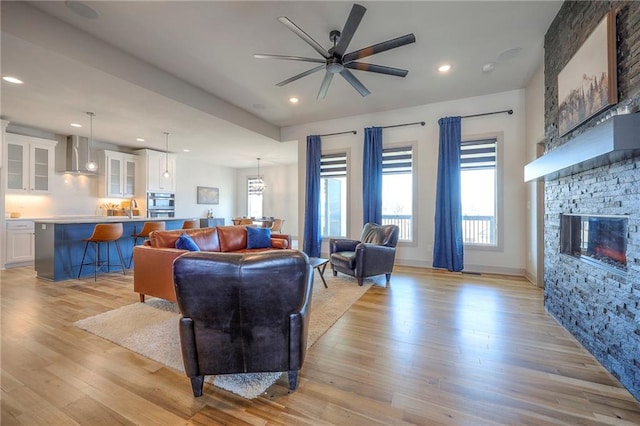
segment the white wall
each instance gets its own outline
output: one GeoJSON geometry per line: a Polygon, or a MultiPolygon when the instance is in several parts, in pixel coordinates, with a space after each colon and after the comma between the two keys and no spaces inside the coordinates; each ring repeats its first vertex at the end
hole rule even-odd
{"type": "MultiPolygon", "coordinates": [[[[291,234],[296,239],[299,224],[298,217],[298,192],[299,188],[298,181],[299,175],[298,164],[287,164],[287,165],[260,167],[260,172],[266,184],[266,188],[263,194],[263,215],[268,217],[272,216],[284,219],[283,233],[291,234]]],[[[247,204],[247,177],[257,176],[257,162],[256,167],[237,169],[236,190],[236,208],[233,216],[246,216],[248,211],[247,204]]],[[[291,149],[298,149],[297,145],[291,149]]]]}
{"type": "MultiPolygon", "coordinates": [[[[350,152],[349,177],[348,236],[354,238],[359,236],[362,226],[362,152],[364,127],[383,126],[411,122],[426,121],[426,126],[409,126],[383,130],[383,144],[416,141],[415,162],[415,172],[417,176],[416,221],[416,242],[412,245],[402,245],[398,248],[397,257],[398,264],[429,267],[432,263],[433,251],[435,197],[439,130],[437,120],[443,116],[466,115],[509,109],[516,111],[513,115],[501,114],[463,119],[462,128],[463,137],[500,132],[503,136],[502,152],[504,213],[501,227],[505,242],[499,252],[465,249],[465,270],[470,271],[505,273],[523,275],[525,267],[525,186],[523,182],[523,166],[525,162],[525,108],[524,89],[507,92],[378,113],[289,127],[282,130],[283,140],[297,140],[299,144],[298,205],[299,222],[298,235],[302,238],[303,232],[306,150],[306,135],[319,134],[356,130],[358,135],[349,134],[322,138],[322,151],[346,149],[350,152]]],[[[328,250],[325,242],[321,251],[326,254],[328,250]]]]}
{"type": "Polygon", "coordinates": [[[176,165],[176,217],[206,217],[208,209],[212,209],[215,217],[224,218],[227,225],[232,224],[231,220],[234,215],[236,192],[236,168],[216,166],[203,162],[182,158],[178,154],[176,165]],[[219,205],[213,205],[197,204],[197,186],[215,187],[219,189],[219,205]]]}
{"type": "MultiPolygon", "coordinates": [[[[543,286],[543,255],[542,233],[544,212],[543,199],[543,188],[544,182],[526,182],[526,257],[525,276],[533,283],[541,287],[543,286]]],[[[530,162],[537,158],[537,144],[544,141],[544,65],[543,63],[533,76],[525,89],[526,105],[526,163],[530,162]]]]}

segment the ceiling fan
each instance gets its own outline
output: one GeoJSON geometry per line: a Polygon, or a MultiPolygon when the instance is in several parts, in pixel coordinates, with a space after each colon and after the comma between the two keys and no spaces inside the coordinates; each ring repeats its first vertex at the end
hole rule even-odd
{"type": "Polygon", "coordinates": [[[254,54],[254,58],[261,59],[277,59],[310,62],[323,64],[308,70],[276,84],[280,87],[324,69],[325,74],[316,99],[324,99],[334,74],[339,74],[357,90],[363,97],[369,95],[370,91],[360,82],[350,70],[352,69],[402,77],[407,76],[408,70],[361,62],[357,60],[415,42],[415,37],[412,33],[376,44],[345,54],[346,50],[354,35],[367,9],[359,4],[354,4],[342,31],[334,30],[330,32],[329,37],[334,46],[326,50],[310,36],[286,17],[278,17],[279,21],[310,45],[321,55],[324,59],[293,56],[262,54],[254,54]]]}

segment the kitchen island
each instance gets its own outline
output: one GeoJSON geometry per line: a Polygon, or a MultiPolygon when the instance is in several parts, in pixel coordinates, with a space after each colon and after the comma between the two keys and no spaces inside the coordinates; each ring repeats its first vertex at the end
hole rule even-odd
{"type": "MultiPolygon", "coordinates": [[[[141,230],[145,221],[164,221],[168,230],[181,228],[185,219],[171,218],[156,218],[116,216],[108,216],[104,217],[91,217],[35,220],[35,257],[34,266],[38,277],[54,281],[77,279],[85,246],[83,239],[90,237],[97,223],[123,223],[123,235],[119,242],[126,264],[130,260],[133,249],[134,241],[133,235],[141,230]]],[[[119,259],[115,244],[109,244],[109,255],[113,263],[119,259]]],[[[94,270],[93,265],[85,265],[82,270],[82,276],[94,276],[94,270]]],[[[101,248],[101,259],[106,259],[106,243],[101,248]]],[[[94,252],[89,247],[87,257],[93,259],[94,252]]],[[[118,269],[114,267],[114,272],[118,269]]]]}

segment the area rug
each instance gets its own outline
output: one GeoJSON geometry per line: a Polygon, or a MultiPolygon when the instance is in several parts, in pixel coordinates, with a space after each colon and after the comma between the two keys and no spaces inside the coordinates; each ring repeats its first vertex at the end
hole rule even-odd
{"type": "MultiPolygon", "coordinates": [[[[181,353],[178,328],[179,312],[175,303],[155,298],[148,298],[146,303],[135,303],[75,322],[76,326],[179,371],[184,372],[181,353]]],[[[374,281],[366,279],[362,287],[358,286],[356,280],[342,274],[338,277],[333,277],[329,269],[325,275],[328,287],[324,289],[324,285],[315,271],[307,346],[311,347],[367,290],[374,281]]],[[[258,397],[280,378],[282,373],[249,373],[212,376],[207,376],[205,381],[216,386],[249,399],[258,397]]]]}

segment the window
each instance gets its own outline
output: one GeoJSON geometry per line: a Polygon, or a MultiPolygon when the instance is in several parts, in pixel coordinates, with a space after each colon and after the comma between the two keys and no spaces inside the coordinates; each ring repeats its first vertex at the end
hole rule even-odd
{"type": "Polygon", "coordinates": [[[263,192],[258,189],[258,183],[263,181],[257,176],[254,177],[248,177],[247,181],[248,195],[247,207],[248,212],[247,213],[249,217],[254,217],[258,218],[263,216],[263,192]]]}
{"type": "Polygon", "coordinates": [[[497,246],[497,221],[496,212],[497,201],[496,190],[497,186],[496,157],[497,138],[492,138],[466,141],[461,142],[461,187],[463,243],[468,244],[491,246],[497,246]]]}
{"type": "Polygon", "coordinates": [[[347,233],[347,153],[341,153],[339,154],[322,154],[321,159],[320,186],[320,206],[321,232],[322,237],[345,237],[347,233]]]}
{"type": "Polygon", "coordinates": [[[413,172],[412,167],[413,161],[412,146],[408,147],[388,148],[383,150],[383,161],[382,168],[383,172],[382,181],[382,224],[394,224],[400,227],[399,241],[413,241],[413,172]]]}

